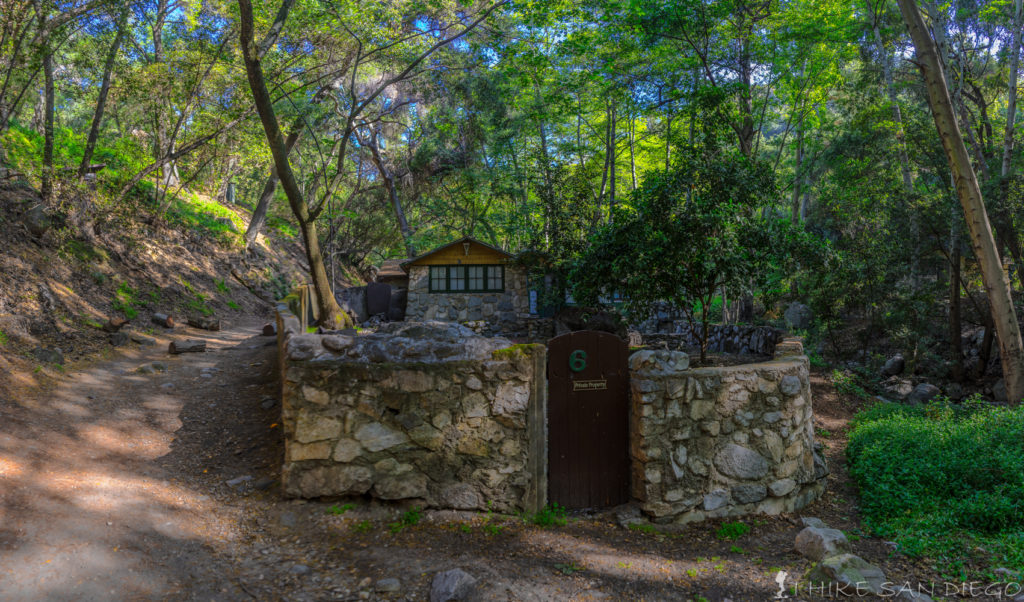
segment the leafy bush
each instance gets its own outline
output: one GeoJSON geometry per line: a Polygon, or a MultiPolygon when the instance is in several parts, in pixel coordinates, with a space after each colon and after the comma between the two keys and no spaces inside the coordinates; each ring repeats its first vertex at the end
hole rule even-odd
{"type": "Polygon", "coordinates": [[[723,539],[734,540],[738,539],[750,531],[750,526],[740,522],[734,522],[732,523],[725,523],[717,530],[716,535],[719,539],[723,539]]]}
{"type": "Polygon", "coordinates": [[[982,550],[993,564],[1024,570],[1024,440],[1024,408],[985,407],[972,400],[959,406],[942,401],[917,410],[888,403],[875,405],[856,416],[847,451],[851,475],[860,488],[861,506],[867,525],[878,535],[896,540],[906,554],[933,557],[958,577],[968,577],[968,558],[982,550]]]}
{"type": "Polygon", "coordinates": [[[566,509],[556,503],[545,507],[533,515],[530,522],[538,526],[545,528],[553,526],[564,526],[567,522],[566,513],[566,509]]]}
{"type": "Polygon", "coordinates": [[[403,513],[403,514],[400,520],[389,524],[389,529],[392,534],[397,534],[407,527],[414,526],[420,522],[422,516],[420,507],[413,507],[413,508],[403,513]]]}

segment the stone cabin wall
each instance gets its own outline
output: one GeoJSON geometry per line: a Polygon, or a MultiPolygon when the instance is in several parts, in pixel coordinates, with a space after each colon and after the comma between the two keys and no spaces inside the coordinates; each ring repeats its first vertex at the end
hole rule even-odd
{"type": "Polygon", "coordinates": [[[630,356],[632,394],[631,417],[632,494],[642,502],[642,509],[654,522],[691,522],[712,518],[760,513],[776,514],[801,508],[817,498],[823,492],[827,467],[814,448],[808,362],[798,342],[779,343],[774,360],[756,364],[689,369],[686,354],[670,351],[640,351],[630,356]]]}
{"type": "Polygon", "coordinates": [[[515,336],[524,336],[526,322],[530,319],[528,284],[525,268],[512,265],[505,265],[505,291],[501,293],[431,293],[429,289],[429,265],[418,265],[409,267],[409,287],[405,321],[418,322],[440,321],[445,322],[478,323],[485,328],[477,328],[486,333],[498,333],[515,336]]]}
{"type": "Polygon", "coordinates": [[[512,345],[508,340],[480,337],[458,324],[389,324],[374,334],[349,336],[304,334],[289,326],[293,318],[279,310],[279,339],[282,376],[282,419],[287,447],[282,479],[285,496],[309,498],[368,494],[383,500],[410,500],[428,507],[536,511],[546,502],[546,349],[539,345],[512,345]]]}

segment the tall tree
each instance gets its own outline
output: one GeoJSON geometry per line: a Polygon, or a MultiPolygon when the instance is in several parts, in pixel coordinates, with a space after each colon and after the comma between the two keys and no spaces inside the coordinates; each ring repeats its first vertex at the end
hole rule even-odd
{"type": "Polygon", "coordinates": [[[1019,403],[1024,397],[1024,345],[1012,300],[1009,281],[1004,271],[977,179],[959,127],[935,42],[929,33],[914,0],[897,0],[916,49],[917,65],[924,78],[931,112],[951,169],[960,201],[964,211],[974,250],[980,264],[985,288],[988,295],[993,320],[998,336],[1004,377],[1008,396],[1012,402],[1019,403]]]}
{"type": "MultiPolygon", "coordinates": [[[[325,266],[319,243],[315,220],[317,215],[311,213],[288,159],[288,150],[281,132],[271,97],[265,82],[257,45],[254,41],[254,27],[252,6],[250,0],[239,0],[241,31],[240,42],[248,79],[256,107],[268,141],[277,173],[294,215],[299,224],[305,246],[306,254],[317,298],[320,326],[333,329],[353,326],[352,319],[338,306],[325,266]]],[[[279,19],[283,22],[287,17],[286,11],[279,19]]]]}

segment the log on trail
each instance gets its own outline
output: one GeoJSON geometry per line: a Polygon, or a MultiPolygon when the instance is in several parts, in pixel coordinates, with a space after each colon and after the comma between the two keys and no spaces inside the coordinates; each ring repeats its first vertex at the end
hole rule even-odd
{"type": "Polygon", "coordinates": [[[198,340],[184,340],[171,342],[169,346],[169,354],[195,353],[206,352],[206,342],[198,340]]]}
{"type": "Polygon", "coordinates": [[[169,315],[160,313],[155,313],[152,317],[152,321],[157,324],[163,327],[168,328],[175,328],[175,321],[173,317],[169,315]]]}
{"type": "Polygon", "coordinates": [[[209,317],[191,317],[187,319],[188,325],[197,328],[210,331],[220,331],[220,319],[209,317]]]}

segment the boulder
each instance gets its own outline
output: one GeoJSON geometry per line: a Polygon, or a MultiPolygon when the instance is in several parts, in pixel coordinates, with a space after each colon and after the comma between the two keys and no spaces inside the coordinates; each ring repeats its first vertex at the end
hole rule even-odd
{"type": "Polygon", "coordinates": [[[474,577],[461,569],[457,568],[436,574],[432,581],[429,598],[430,602],[455,602],[466,600],[475,590],[478,580],[474,577]]]}
{"type": "Polygon", "coordinates": [[[121,332],[114,332],[109,334],[109,338],[111,345],[117,347],[122,346],[128,343],[129,337],[127,333],[121,332]]]}
{"type": "Polygon", "coordinates": [[[787,396],[794,396],[800,393],[802,388],[802,384],[798,376],[794,375],[785,375],[782,379],[779,386],[780,391],[787,396]]]}
{"type": "Polygon", "coordinates": [[[44,206],[40,203],[36,203],[29,208],[21,217],[22,222],[31,235],[37,237],[41,237],[52,227],[53,223],[51,218],[44,206]]]}
{"type": "Polygon", "coordinates": [[[934,385],[927,383],[922,383],[917,385],[906,398],[906,401],[911,404],[917,404],[926,403],[941,393],[940,389],[934,385]]]}
{"type": "Polygon", "coordinates": [[[809,307],[796,301],[788,306],[784,313],[784,319],[787,327],[793,330],[807,330],[812,325],[813,319],[813,313],[809,307]]]}
{"type": "Polygon", "coordinates": [[[374,492],[379,498],[387,500],[394,500],[414,498],[424,498],[427,494],[427,477],[421,473],[411,475],[404,475],[380,479],[373,487],[374,492]]]}
{"type": "Polygon", "coordinates": [[[881,375],[884,377],[897,376],[903,373],[905,366],[905,360],[901,354],[898,354],[888,359],[881,369],[881,375]]]}
{"type": "Polygon", "coordinates": [[[724,474],[731,477],[744,480],[755,480],[764,477],[768,472],[769,466],[765,458],[755,451],[733,443],[728,443],[714,456],[714,464],[717,469],[724,474]]]}
{"type": "Polygon", "coordinates": [[[60,365],[64,364],[65,359],[62,350],[58,348],[46,347],[48,348],[38,347],[32,351],[33,356],[38,360],[45,363],[56,364],[60,365]]]}
{"type": "Polygon", "coordinates": [[[851,551],[849,542],[844,534],[836,529],[808,526],[797,535],[794,546],[797,552],[809,559],[816,562],[826,557],[833,556],[851,551]]]}
{"type": "Polygon", "coordinates": [[[847,596],[863,597],[870,593],[879,595],[885,591],[885,576],[881,569],[852,554],[847,553],[825,558],[809,571],[805,579],[813,586],[832,583],[840,585],[847,596]]]}
{"type": "Polygon", "coordinates": [[[763,500],[767,495],[767,490],[765,486],[761,484],[743,484],[732,487],[732,497],[734,501],[740,504],[754,503],[763,500]]]}
{"type": "Polygon", "coordinates": [[[887,396],[895,399],[902,400],[906,399],[912,392],[915,389],[909,380],[899,378],[894,376],[890,378],[883,383],[883,388],[887,396]]]}

